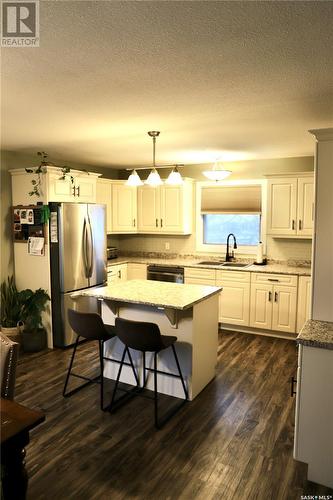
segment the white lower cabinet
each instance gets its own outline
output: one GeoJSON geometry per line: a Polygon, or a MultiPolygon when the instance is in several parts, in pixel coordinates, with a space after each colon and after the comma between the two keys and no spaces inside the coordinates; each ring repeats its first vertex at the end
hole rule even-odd
{"type": "Polygon", "coordinates": [[[127,278],[128,280],[139,279],[147,279],[147,265],[142,263],[128,263],[127,266],[127,278]]]}
{"type": "Polygon", "coordinates": [[[286,332],[287,333],[295,333],[296,329],[297,284],[297,276],[285,275],[274,275],[253,273],[251,279],[250,321],[250,327],[286,332]]]}
{"type": "Polygon", "coordinates": [[[333,393],[332,389],[333,371],[333,350],[303,345],[299,345],[299,364],[297,374],[297,382],[295,424],[294,447],[294,458],[308,464],[308,480],[333,488],[333,432],[332,428],[333,416],[333,393]]]}
{"type": "Polygon", "coordinates": [[[108,267],[107,274],[107,281],[108,285],[117,283],[121,281],[126,281],[127,279],[127,264],[118,264],[116,265],[112,265],[108,267]]]}
{"type": "Polygon", "coordinates": [[[216,272],[214,269],[194,268],[184,268],[184,280],[185,284],[197,284],[202,285],[215,286],[216,280],[216,272]]]}
{"type": "Polygon", "coordinates": [[[299,276],[298,294],[297,317],[297,332],[299,333],[303,326],[306,321],[310,319],[311,309],[311,276],[299,276]]]}
{"type": "Polygon", "coordinates": [[[250,273],[246,272],[228,271],[216,271],[216,285],[223,287],[222,291],[219,298],[219,322],[229,324],[249,326],[250,306],[250,273]]]}

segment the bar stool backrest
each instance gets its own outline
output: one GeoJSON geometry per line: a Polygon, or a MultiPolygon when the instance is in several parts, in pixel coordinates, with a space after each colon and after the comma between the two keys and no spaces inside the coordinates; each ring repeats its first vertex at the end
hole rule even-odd
{"type": "Polygon", "coordinates": [[[76,334],[84,338],[94,340],[102,340],[107,333],[102,320],[100,316],[96,313],[87,313],[79,312],[68,308],[68,318],[70,326],[74,330],[76,334]]]}
{"type": "Polygon", "coordinates": [[[161,334],[158,325],[154,323],[129,320],[117,317],[115,321],[116,334],[125,345],[135,350],[146,352],[157,352],[164,347],[162,343],[161,334]]]}

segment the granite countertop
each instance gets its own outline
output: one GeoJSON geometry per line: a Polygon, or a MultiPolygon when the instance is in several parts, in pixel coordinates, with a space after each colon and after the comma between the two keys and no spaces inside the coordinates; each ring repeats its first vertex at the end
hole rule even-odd
{"type": "Polygon", "coordinates": [[[328,349],[333,350],[333,322],[327,322],[316,320],[307,320],[296,339],[297,343],[307,346],[328,349]]]}
{"type": "Polygon", "coordinates": [[[115,284],[74,293],[73,296],[77,296],[81,295],[103,299],[129,303],[149,305],[159,307],[182,310],[187,309],[200,302],[220,292],[223,288],[214,286],[206,286],[163,282],[143,280],[130,280],[115,284]]]}
{"type": "Polygon", "coordinates": [[[210,266],[200,265],[199,262],[205,260],[204,258],[192,259],[178,258],[168,259],[144,257],[128,257],[124,256],[113,259],[108,260],[108,267],[114,265],[127,263],[156,264],[170,266],[178,266],[194,268],[202,268],[227,271],[240,271],[261,273],[284,274],[289,274],[301,276],[311,276],[311,267],[307,266],[291,266],[286,263],[270,263],[266,265],[257,265],[251,264],[247,267],[232,267],[210,266]]]}

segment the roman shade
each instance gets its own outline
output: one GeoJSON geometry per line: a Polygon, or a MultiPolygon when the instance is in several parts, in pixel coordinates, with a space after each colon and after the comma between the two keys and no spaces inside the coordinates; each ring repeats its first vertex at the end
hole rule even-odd
{"type": "Polygon", "coordinates": [[[261,213],[261,185],[247,185],[245,186],[230,186],[208,187],[202,187],[201,196],[201,213],[205,214],[214,213],[246,213],[248,214],[261,213]]]}

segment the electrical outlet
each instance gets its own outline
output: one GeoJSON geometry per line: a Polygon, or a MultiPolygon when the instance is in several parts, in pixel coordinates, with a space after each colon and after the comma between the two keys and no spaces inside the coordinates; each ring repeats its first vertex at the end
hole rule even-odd
{"type": "Polygon", "coordinates": [[[170,250],[170,243],[169,242],[165,242],[165,250],[170,250]]]}

